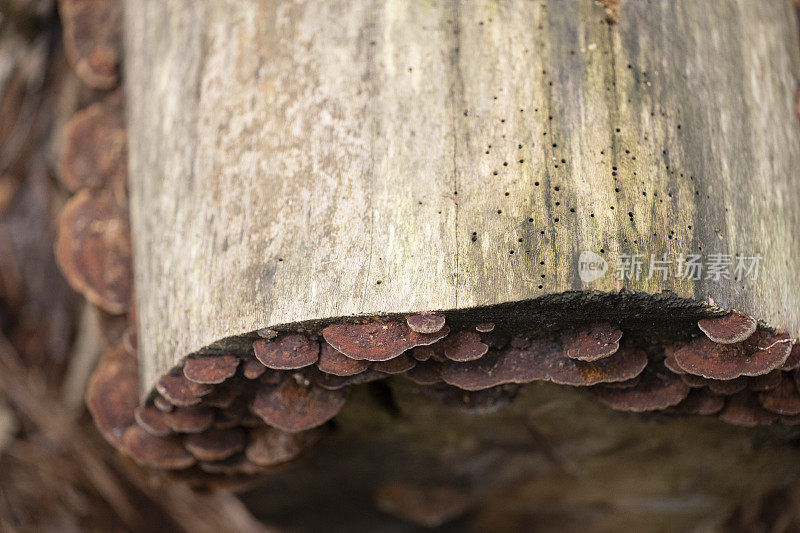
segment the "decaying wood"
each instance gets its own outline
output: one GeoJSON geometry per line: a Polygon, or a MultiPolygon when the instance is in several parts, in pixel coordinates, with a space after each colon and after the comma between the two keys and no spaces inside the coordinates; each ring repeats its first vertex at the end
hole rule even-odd
{"type": "Polygon", "coordinates": [[[470,313],[469,309],[523,301],[541,321],[542,310],[597,315],[586,293],[568,298],[561,293],[574,290],[672,292],[677,296],[635,300],[624,294],[610,298],[640,303],[620,313],[663,318],[701,315],[716,307],[737,309],[796,335],[800,330],[798,292],[785,290],[799,279],[798,190],[792,176],[800,161],[800,128],[792,110],[800,53],[794,8],[788,0],[756,5],[748,1],[623,3],[617,25],[608,26],[598,5],[588,1],[554,5],[541,2],[379,3],[137,2],[126,6],[126,55],[131,185],[143,390],[189,354],[224,345],[246,347],[260,328],[284,328],[304,321],[446,309],[508,320],[508,308],[470,313]],[[614,268],[625,253],[678,259],[679,254],[763,256],[757,280],[652,278],[614,280],[614,268]],[[579,280],[578,258],[587,249],[606,259],[612,272],[590,284],[579,280]]]}

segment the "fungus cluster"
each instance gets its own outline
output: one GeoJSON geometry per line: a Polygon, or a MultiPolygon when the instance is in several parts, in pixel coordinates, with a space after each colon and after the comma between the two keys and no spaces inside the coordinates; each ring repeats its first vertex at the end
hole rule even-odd
{"type": "Polygon", "coordinates": [[[403,374],[443,403],[474,412],[488,412],[511,401],[522,384],[538,381],[591,389],[599,400],[613,409],[634,412],[664,411],[672,414],[716,415],[726,422],[748,426],[777,423],[796,424],[800,417],[800,395],[796,371],[800,355],[786,333],[755,327],[738,316],[703,319],[693,340],[665,346],[644,344],[612,323],[597,323],[555,332],[531,331],[517,335],[471,324],[451,331],[443,315],[428,313],[400,319],[379,318],[326,325],[318,334],[283,332],[253,341],[252,353],[198,355],[186,359],[182,367],[160,377],[147,404],[139,405],[134,336],[107,352],[91,383],[87,401],[105,439],[143,466],[171,470],[199,469],[206,473],[253,475],[297,457],[319,438],[321,429],[344,408],[348,387],[403,374]]]}
{"type": "Polygon", "coordinates": [[[147,404],[140,404],[136,344],[119,342],[105,353],[89,384],[86,400],[97,427],[106,440],[141,466],[162,470],[200,471],[208,474],[251,475],[262,473],[271,467],[297,458],[319,437],[319,430],[306,430],[320,425],[338,412],[344,400],[343,394],[331,393],[287,374],[271,373],[253,358],[242,364],[240,357],[228,353],[187,359],[181,371],[162,376],[156,385],[156,395],[147,404]],[[263,371],[248,378],[243,370],[257,363],[263,371]],[[269,427],[265,422],[266,418],[273,422],[269,427]]]}

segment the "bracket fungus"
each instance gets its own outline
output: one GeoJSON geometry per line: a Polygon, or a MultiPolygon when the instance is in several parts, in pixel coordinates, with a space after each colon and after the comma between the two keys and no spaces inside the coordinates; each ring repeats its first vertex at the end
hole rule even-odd
{"type": "Polygon", "coordinates": [[[183,370],[184,376],[191,381],[201,384],[219,384],[223,382],[234,375],[239,364],[239,358],[234,355],[214,355],[193,357],[186,360],[183,370]]]}
{"type": "Polygon", "coordinates": [[[289,334],[274,340],[258,339],[253,344],[254,353],[257,359],[268,368],[279,370],[294,370],[311,365],[317,362],[320,350],[318,342],[300,334],[289,334]]]}
{"type": "Polygon", "coordinates": [[[119,343],[104,353],[88,384],[86,396],[86,403],[99,430],[105,439],[119,449],[123,446],[122,442],[124,431],[135,423],[134,411],[139,403],[139,382],[137,362],[119,343]]]}
{"type": "Polygon", "coordinates": [[[711,341],[721,344],[730,344],[742,342],[748,338],[756,331],[757,325],[757,321],[752,317],[737,311],[732,311],[728,314],[720,317],[705,318],[698,321],[698,326],[711,341]]]}
{"type": "Polygon", "coordinates": [[[155,386],[157,392],[175,406],[189,406],[198,404],[202,396],[209,394],[214,388],[209,384],[204,384],[191,381],[182,374],[166,374],[159,379],[155,386]]]}
{"type": "Polygon", "coordinates": [[[447,368],[445,364],[431,360],[421,361],[413,368],[407,371],[405,375],[410,380],[419,385],[430,385],[438,383],[442,381],[442,375],[446,368],[447,368]]]}
{"type": "Polygon", "coordinates": [[[377,371],[388,374],[399,374],[407,371],[411,369],[416,365],[417,361],[407,353],[404,353],[399,356],[386,361],[375,362],[371,364],[371,369],[377,371]]]}
{"type": "Polygon", "coordinates": [[[242,375],[247,379],[253,380],[257,379],[261,376],[266,372],[267,368],[256,359],[248,359],[243,362],[241,366],[242,370],[242,375]]]}
{"type": "Polygon", "coordinates": [[[293,376],[277,386],[265,386],[258,390],[252,403],[251,410],[269,425],[278,429],[289,432],[296,432],[310,429],[322,425],[336,415],[345,403],[346,392],[342,390],[328,390],[309,382],[301,382],[302,380],[293,376]]]}
{"type": "Polygon", "coordinates": [[[740,376],[755,376],[767,373],[782,366],[787,359],[791,350],[791,340],[785,332],[771,332],[765,329],[759,329],[743,342],[731,344],[719,344],[704,336],[695,339],[676,349],[674,353],[675,361],[680,368],[689,373],[717,380],[730,380],[740,376]]]}
{"type": "Polygon", "coordinates": [[[127,180],[127,154],[124,118],[124,105],[120,90],[103,101],[92,104],[74,115],[66,127],[64,148],[60,161],[60,179],[72,192],[81,189],[99,189],[114,190],[124,186],[127,180]]]}
{"type": "Polygon", "coordinates": [[[447,336],[450,328],[443,326],[438,332],[427,334],[414,332],[406,323],[386,320],[374,320],[366,323],[356,324],[346,323],[332,324],[324,328],[322,333],[326,341],[338,351],[351,358],[359,360],[380,361],[391,359],[416,346],[430,345],[447,336]]]}
{"type": "Polygon", "coordinates": [[[622,336],[622,331],[613,324],[600,322],[589,325],[572,332],[562,335],[562,340],[565,355],[570,358],[582,361],[594,361],[611,356],[619,349],[619,342],[622,336]]]}
{"type": "Polygon", "coordinates": [[[782,376],[785,374],[779,369],[777,369],[765,374],[753,377],[749,379],[748,388],[753,391],[765,391],[772,390],[778,387],[782,380],[782,376]]]}
{"type": "Polygon", "coordinates": [[[246,443],[246,434],[241,428],[235,427],[227,429],[211,429],[195,434],[187,435],[184,439],[184,444],[187,450],[196,458],[201,461],[216,461],[225,459],[243,450],[246,443]]]}
{"type": "Polygon", "coordinates": [[[444,354],[447,359],[458,362],[465,362],[478,359],[488,352],[489,346],[481,342],[481,337],[477,332],[464,330],[450,335],[443,341],[444,354]]]}
{"type": "Polygon", "coordinates": [[[84,295],[88,300],[111,314],[122,314],[130,308],[132,289],[131,245],[127,215],[121,200],[110,194],[95,194],[83,189],[70,199],[63,208],[59,223],[59,232],[55,248],[57,260],[71,286],[84,295]]]}
{"type": "Polygon", "coordinates": [[[746,390],[732,395],[727,401],[725,406],[718,416],[722,421],[735,425],[749,427],[772,424],[779,420],[779,415],[766,410],[762,406],[754,395],[746,390]]]}
{"type": "Polygon", "coordinates": [[[175,433],[200,433],[211,427],[214,421],[214,412],[211,408],[203,406],[189,406],[187,407],[177,407],[170,412],[162,413],[163,420],[175,433]]]}
{"type": "Polygon", "coordinates": [[[262,467],[269,467],[288,462],[297,458],[312,444],[317,440],[319,434],[315,431],[295,432],[286,432],[270,427],[263,427],[253,430],[250,434],[250,440],[245,451],[246,457],[253,463],[262,467]]]}
{"type": "Polygon", "coordinates": [[[547,378],[554,383],[575,386],[590,386],[600,383],[619,382],[628,380],[636,377],[644,370],[648,362],[646,353],[638,348],[628,347],[619,349],[614,356],[601,359],[592,362],[575,360],[564,356],[562,350],[557,352],[552,347],[547,358],[542,358],[542,364],[546,367],[547,378]]]}
{"type": "Polygon", "coordinates": [[[704,389],[695,388],[690,390],[686,398],[676,406],[676,411],[688,414],[708,416],[719,413],[723,408],[725,404],[725,397],[711,393],[704,389]]]}
{"type": "Polygon", "coordinates": [[[370,365],[369,361],[356,360],[346,356],[325,342],[321,344],[317,366],[320,371],[329,374],[343,377],[355,375],[365,371],[370,365]]]}
{"type": "Polygon", "coordinates": [[[149,433],[154,436],[161,437],[166,436],[172,433],[172,429],[167,424],[163,416],[163,412],[152,406],[138,405],[133,412],[136,422],[149,433]]]}
{"type": "Polygon", "coordinates": [[[475,330],[480,333],[488,333],[494,330],[495,326],[493,323],[489,322],[482,322],[484,323],[480,323],[475,326],[475,330]]]}
{"type": "Polygon", "coordinates": [[[179,470],[189,468],[195,464],[195,459],[185,448],[180,438],[176,436],[158,437],[152,435],[139,426],[134,425],[127,430],[124,435],[124,442],[127,453],[141,466],[158,469],[171,470],[179,470]]]}
{"type": "Polygon", "coordinates": [[[709,380],[708,387],[710,391],[716,394],[730,396],[748,388],[748,381],[746,377],[740,377],[728,380],[709,380]]]}
{"type": "Polygon", "coordinates": [[[761,392],[758,396],[761,405],[767,410],[774,413],[782,415],[800,415],[800,394],[793,379],[787,375],[783,375],[777,388],[767,391],[761,392]]]}
{"type": "Polygon", "coordinates": [[[120,62],[122,58],[122,31],[123,3],[115,0],[59,0],[59,11],[64,30],[64,46],[67,57],[82,81],[93,88],[102,89],[109,89],[118,83],[120,62]]]}
{"type": "Polygon", "coordinates": [[[593,389],[602,402],[614,409],[624,411],[641,412],[665,409],[679,404],[688,396],[690,389],[680,378],[665,369],[648,367],[642,373],[636,386],[624,389],[599,386],[593,389]]]}
{"type": "Polygon", "coordinates": [[[408,316],[406,320],[407,324],[412,331],[423,334],[431,334],[439,331],[445,326],[445,316],[431,313],[422,313],[408,316]]]}
{"type": "Polygon", "coordinates": [[[800,344],[793,342],[790,354],[789,356],[781,368],[783,370],[794,370],[800,367],[800,344]]]}

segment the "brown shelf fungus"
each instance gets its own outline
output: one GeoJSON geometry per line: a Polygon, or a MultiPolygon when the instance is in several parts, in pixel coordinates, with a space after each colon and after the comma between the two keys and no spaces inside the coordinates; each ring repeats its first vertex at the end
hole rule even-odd
{"type": "Polygon", "coordinates": [[[309,382],[304,381],[302,376],[295,375],[288,379],[284,380],[282,384],[277,386],[263,386],[256,394],[251,406],[251,410],[269,425],[286,432],[295,432],[307,430],[321,425],[335,416],[343,406],[345,402],[346,394],[344,390],[328,390],[309,382]]]}
{"type": "Polygon", "coordinates": [[[789,356],[791,349],[791,340],[785,332],[771,332],[765,329],[759,329],[743,342],[731,344],[718,344],[703,335],[675,350],[675,360],[678,366],[686,372],[717,380],[730,380],[740,376],[755,376],[765,374],[783,365],[789,356]]]}
{"type": "Polygon", "coordinates": [[[258,339],[253,344],[255,357],[268,368],[279,370],[294,370],[311,365],[317,362],[319,355],[319,343],[301,334],[289,334],[273,340],[258,339]]]}
{"type": "Polygon", "coordinates": [[[407,324],[412,331],[423,334],[431,334],[439,331],[445,326],[445,316],[431,313],[421,313],[419,314],[408,316],[406,320],[407,324]]]}
{"type": "Polygon", "coordinates": [[[351,358],[359,360],[378,361],[384,361],[398,356],[407,350],[417,346],[430,345],[447,336],[450,329],[445,325],[437,332],[429,334],[418,333],[414,331],[405,323],[386,320],[374,320],[369,322],[360,324],[343,323],[339,324],[331,324],[323,329],[323,335],[326,341],[338,351],[351,358]]]}
{"type": "Polygon", "coordinates": [[[679,404],[688,396],[690,389],[680,378],[665,369],[656,367],[652,369],[648,367],[642,374],[636,386],[624,389],[599,386],[593,389],[602,402],[614,409],[624,411],[641,412],[665,409],[679,404]]]}
{"type": "Polygon", "coordinates": [[[59,233],[55,248],[57,260],[71,286],[81,293],[91,302],[111,314],[122,314],[130,308],[132,291],[131,245],[127,215],[123,200],[107,193],[96,194],[83,190],[72,197],[63,208],[59,224],[59,233]]]}
{"type": "Polygon", "coordinates": [[[64,30],[64,47],[67,57],[82,81],[91,87],[101,89],[110,89],[118,83],[122,56],[122,31],[123,3],[115,0],[59,0],[59,11],[64,30]]]}
{"type": "Polygon", "coordinates": [[[179,470],[188,468],[195,464],[195,459],[184,447],[181,439],[176,436],[158,437],[152,435],[139,426],[134,425],[125,432],[124,441],[127,453],[140,465],[146,467],[165,470],[179,470]]]}
{"type": "Polygon", "coordinates": [[[728,314],[720,317],[705,318],[698,321],[698,326],[711,341],[722,344],[730,344],[742,342],[748,338],[756,331],[757,325],[757,321],[752,317],[737,311],[732,311],[728,314]]]}
{"type": "Polygon", "coordinates": [[[213,355],[193,357],[186,360],[183,370],[184,376],[191,381],[201,384],[220,384],[234,375],[239,364],[239,358],[234,355],[228,354],[226,355],[213,355]]]}
{"type": "Polygon", "coordinates": [[[619,349],[619,342],[622,336],[622,330],[610,323],[596,323],[562,335],[564,353],[568,358],[584,361],[594,361],[611,356],[619,349]]]}

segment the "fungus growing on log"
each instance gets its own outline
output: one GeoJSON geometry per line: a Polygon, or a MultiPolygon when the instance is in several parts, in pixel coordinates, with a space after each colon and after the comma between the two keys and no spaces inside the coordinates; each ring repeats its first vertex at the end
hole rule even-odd
{"type": "Polygon", "coordinates": [[[302,454],[318,437],[318,433],[313,431],[299,432],[286,432],[270,427],[263,427],[252,431],[245,453],[246,457],[253,463],[262,467],[268,467],[294,460],[302,454]]]}
{"type": "Polygon", "coordinates": [[[133,412],[136,422],[149,433],[154,436],[161,437],[166,436],[172,433],[172,429],[167,424],[163,416],[163,412],[151,406],[146,406],[138,405],[133,412]]]}
{"type": "Polygon", "coordinates": [[[345,377],[355,375],[365,371],[370,365],[369,361],[356,360],[346,356],[328,344],[322,343],[320,349],[317,367],[320,371],[332,375],[345,377]]]}
{"type": "Polygon", "coordinates": [[[493,323],[489,322],[482,322],[484,323],[480,323],[475,326],[475,330],[479,332],[480,333],[488,333],[494,330],[495,326],[493,323]]]}
{"type": "Polygon", "coordinates": [[[797,369],[800,365],[800,346],[797,342],[793,342],[791,351],[789,356],[786,361],[780,368],[787,371],[797,369]]]}
{"type": "Polygon", "coordinates": [[[125,430],[135,424],[134,410],[139,405],[139,383],[137,361],[118,343],[104,353],[88,384],[86,395],[86,403],[96,425],[103,437],[117,449],[122,449],[123,445],[122,441],[125,430]]]}
{"type": "Polygon", "coordinates": [[[675,358],[676,350],[682,349],[687,344],[682,342],[678,342],[663,347],[664,355],[664,359],[663,363],[666,368],[677,375],[687,374],[678,364],[675,358]]]}
{"type": "Polygon", "coordinates": [[[371,369],[388,374],[399,374],[407,371],[411,369],[416,365],[417,361],[407,353],[404,353],[399,356],[386,361],[377,362],[371,363],[371,369]]]}
{"type": "Polygon", "coordinates": [[[70,199],[62,210],[59,226],[59,234],[55,247],[57,259],[65,276],[71,285],[91,302],[112,314],[119,314],[127,311],[130,306],[132,290],[131,244],[126,210],[120,199],[106,193],[96,194],[83,190],[70,199]]]}
{"type": "Polygon", "coordinates": [[[210,393],[214,388],[208,384],[197,383],[188,379],[182,374],[166,374],[160,378],[156,385],[156,391],[174,406],[189,406],[198,404],[202,397],[210,393]]]}
{"type": "Polygon", "coordinates": [[[370,322],[361,324],[354,324],[346,323],[329,325],[323,329],[323,335],[326,341],[337,350],[352,359],[372,361],[384,361],[398,356],[407,350],[417,346],[430,345],[448,335],[450,329],[444,325],[438,332],[427,334],[414,332],[407,324],[393,321],[381,320],[375,320],[370,322]]]}
{"type": "Polygon", "coordinates": [[[242,374],[246,379],[254,380],[258,378],[264,374],[267,368],[256,359],[248,359],[243,362],[241,366],[242,370],[242,374]]]}
{"type": "Polygon", "coordinates": [[[323,373],[317,370],[309,369],[304,372],[304,376],[309,378],[311,382],[324,389],[333,391],[345,389],[351,386],[363,384],[388,378],[388,374],[374,369],[369,369],[359,374],[343,377],[323,373]]]}
{"type": "Polygon", "coordinates": [[[444,355],[447,359],[458,362],[465,362],[475,360],[486,354],[489,348],[486,344],[482,343],[480,335],[476,332],[470,331],[461,331],[448,336],[443,342],[444,355]]]}
{"type": "Polygon", "coordinates": [[[211,427],[214,421],[214,413],[212,409],[204,406],[188,406],[186,407],[177,407],[171,411],[162,413],[162,417],[167,426],[177,433],[200,433],[211,427]]]}
{"type": "Polygon", "coordinates": [[[641,412],[665,409],[679,404],[688,396],[690,389],[681,379],[665,369],[648,367],[639,377],[639,381],[635,387],[623,389],[598,386],[593,389],[602,402],[614,409],[625,411],[641,412]]]}
{"type": "Polygon", "coordinates": [[[613,355],[619,348],[619,342],[622,336],[622,331],[611,323],[596,323],[561,336],[565,354],[568,358],[584,361],[595,361],[613,355]]]}
{"type": "Polygon", "coordinates": [[[747,391],[743,391],[735,394],[728,399],[724,408],[719,414],[720,419],[730,424],[747,427],[752,427],[771,424],[779,420],[779,415],[766,410],[762,406],[755,395],[747,391]]]}
{"type": "Polygon", "coordinates": [[[730,380],[740,376],[755,376],[765,374],[783,365],[787,359],[791,350],[791,340],[785,332],[771,332],[765,329],[759,329],[744,341],[733,344],[719,344],[706,337],[699,337],[675,350],[675,361],[680,368],[689,373],[717,380],[730,380]]]}
{"type": "Polygon", "coordinates": [[[154,406],[159,410],[163,412],[167,412],[172,410],[175,406],[171,403],[165,398],[158,394],[154,396],[153,401],[154,406]]]}
{"type": "Polygon", "coordinates": [[[679,412],[688,414],[708,416],[719,413],[723,408],[725,404],[725,397],[711,393],[704,389],[694,388],[689,391],[686,398],[677,405],[675,409],[679,412]]]}
{"type": "Polygon", "coordinates": [[[334,391],[325,389],[312,383],[305,383],[300,379],[294,377],[285,380],[278,387],[266,385],[257,391],[250,409],[269,425],[286,432],[295,432],[307,430],[321,425],[335,416],[344,405],[346,396],[346,392],[339,390],[334,391]]]}
{"type": "Polygon", "coordinates": [[[598,383],[626,381],[637,376],[647,366],[647,356],[643,351],[636,349],[622,349],[616,357],[590,362],[577,361],[564,356],[561,345],[545,339],[537,339],[526,343],[527,347],[523,349],[512,348],[502,352],[491,352],[480,359],[465,363],[453,363],[443,372],[442,379],[447,383],[466,390],[481,390],[502,384],[515,383],[520,384],[538,380],[548,380],[559,384],[575,386],[590,386],[598,383]]]}
{"type": "Polygon", "coordinates": [[[793,379],[787,375],[783,375],[777,388],[767,391],[761,392],[758,396],[761,405],[768,411],[782,415],[800,415],[800,395],[793,379]]]}
{"type": "Polygon", "coordinates": [[[228,409],[237,399],[243,391],[241,384],[234,381],[229,381],[214,387],[213,391],[202,398],[202,405],[210,407],[215,407],[223,409],[228,409]]]}
{"type": "Polygon", "coordinates": [[[218,384],[223,382],[234,375],[239,364],[239,358],[234,355],[214,355],[195,357],[190,358],[186,360],[183,370],[184,376],[191,381],[201,384],[218,384]]]}
{"type": "Polygon", "coordinates": [[[438,332],[444,327],[445,321],[445,316],[431,313],[422,313],[420,314],[412,315],[408,316],[406,320],[407,324],[412,331],[423,334],[430,334],[438,332]]]}
{"type": "Polygon", "coordinates": [[[445,364],[431,360],[418,362],[416,366],[406,372],[405,376],[412,381],[419,385],[430,385],[441,382],[443,373],[447,367],[445,364]]]}
{"type": "Polygon", "coordinates": [[[72,191],[83,189],[96,189],[117,190],[127,182],[127,155],[123,97],[119,91],[104,101],[93,104],[73,116],[66,128],[65,137],[65,145],[60,162],[60,180],[72,191]]]}
{"type": "Polygon", "coordinates": [[[67,57],[82,81],[93,88],[108,89],[116,85],[119,79],[119,67],[122,57],[122,37],[121,33],[123,13],[123,3],[115,0],[59,0],[59,12],[64,30],[64,46],[67,57]]]}
{"type": "Polygon", "coordinates": [[[712,380],[705,378],[701,376],[697,376],[690,374],[680,374],[680,377],[683,382],[691,388],[702,388],[708,386],[712,380]]]}
{"type": "Polygon", "coordinates": [[[239,428],[232,428],[228,429],[210,429],[197,434],[187,435],[184,439],[184,444],[187,450],[196,458],[201,461],[216,461],[225,459],[243,450],[246,442],[246,436],[243,430],[239,428]]]}
{"type": "Polygon", "coordinates": [[[126,452],[141,466],[158,469],[169,470],[179,470],[188,468],[195,464],[195,459],[184,447],[180,438],[176,436],[160,437],[153,436],[141,427],[134,425],[127,430],[124,435],[124,443],[126,452]]]}
{"type": "Polygon", "coordinates": [[[698,326],[712,342],[723,344],[730,344],[742,342],[748,338],[756,331],[757,325],[757,321],[753,318],[743,313],[737,311],[733,311],[724,316],[709,318],[705,318],[698,321],[698,326]]]}
{"type": "Polygon", "coordinates": [[[586,362],[572,359],[564,356],[562,351],[556,351],[554,347],[550,349],[548,357],[541,357],[540,360],[543,370],[545,369],[549,380],[555,383],[574,386],[589,386],[601,383],[619,382],[628,380],[638,376],[647,365],[647,356],[645,352],[636,348],[620,348],[613,357],[609,357],[592,362],[586,362]]]}
{"type": "Polygon", "coordinates": [[[278,339],[269,341],[264,339],[256,340],[253,344],[254,353],[257,359],[268,368],[279,370],[294,370],[314,364],[319,358],[319,343],[301,334],[289,334],[278,339]]]}
{"type": "Polygon", "coordinates": [[[746,377],[740,376],[740,377],[728,380],[710,380],[708,383],[708,387],[711,392],[721,395],[732,395],[744,390],[748,387],[748,381],[746,377]]]}
{"type": "Polygon", "coordinates": [[[766,374],[750,378],[748,385],[748,388],[753,391],[765,391],[777,388],[780,384],[784,374],[779,368],[766,374]]]}

